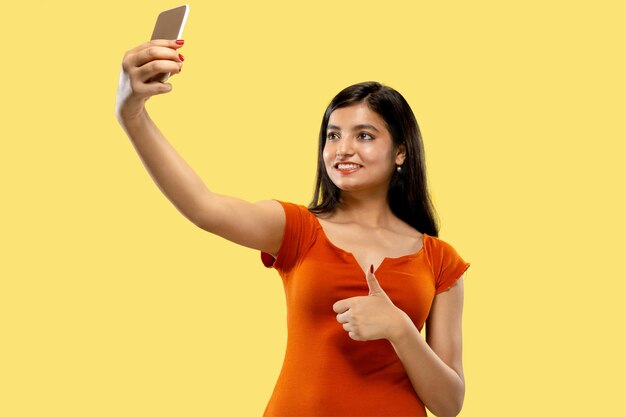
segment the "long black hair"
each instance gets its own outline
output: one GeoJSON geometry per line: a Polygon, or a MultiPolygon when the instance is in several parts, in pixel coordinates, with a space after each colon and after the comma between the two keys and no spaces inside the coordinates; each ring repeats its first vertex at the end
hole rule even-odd
{"type": "Polygon", "coordinates": [[[315,191],[311,202],[308,207],[309,211],[316,213],[332,212],[340,202],[340,189],[329,179],[324,162],[323,153],[326,142],[327,127],[331,113],[336,109],[365,102],[368,107],[382,117],[392,137],[394,150],[404,143],[406,149],[406,157],[402,165],[401,172],[393,171],[387,197],[391,211],[399,218],[421,232],[438,238],[439,227],[435,215],[435,211],[428,191],[423,143],[417,121],[409,105],[402,95],[394,89],[377,82],[363,82],[345,88],[333,98],[324,113],[319,135],[318,159],[315,191]]]}

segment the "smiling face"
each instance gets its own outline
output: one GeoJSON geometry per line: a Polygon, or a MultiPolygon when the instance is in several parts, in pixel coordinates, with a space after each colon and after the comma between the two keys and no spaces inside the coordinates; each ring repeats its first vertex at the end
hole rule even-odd
{"type": "Polygon", "coordinates": [[[323,152],[323,157],[327,173],[333,183],[343,191],[357,191],[380,188],[386,192],[392,175],[397,165],[401,165],[405,158],[404,145],[394,150],[393,141],[390,133],[387,129],[384,119],[377,113],[371,110],[366,103],[361,102],[357,104],[335,109],[330,116],[326,133],[326,140],[323,152]]]}

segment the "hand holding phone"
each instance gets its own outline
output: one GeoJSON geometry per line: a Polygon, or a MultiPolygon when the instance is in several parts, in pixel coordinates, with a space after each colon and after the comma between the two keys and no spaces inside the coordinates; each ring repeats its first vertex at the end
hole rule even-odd
{"type": "MultiPolygon", "coordinates": [[[[158,17],[150,40],[161,39],[181,39],[189,12],[189,5],[185,4],[184,5],[161,12],[158,17]]],[[[164,82],[170,77],[171,73],[163,73],[150,80],[164,82]]]]}
{"type": "Polygon", "coordinates": [[[135,118],[143,113],[146,101],[153,95],[166,93],[172,90],[172,85],[165,82],[171,74],[180,72],[182,65],[182,59],[176,50],[183,46],[175,40],[181,38],[183,29],[188,15],[189,5],[184,5],[177,8],[166,11],[160,14],[153,32],[152,39],[126,52],[122,61],[116,96],[116,116],[121,123],[135,118]],[[151,63],[156,60],[162,61],[158,70],[165,67],[168,72],[155,74],[155,70],[151,63]],[[150,53],[147,53],[146,49],[150,49],[150,53]]]}

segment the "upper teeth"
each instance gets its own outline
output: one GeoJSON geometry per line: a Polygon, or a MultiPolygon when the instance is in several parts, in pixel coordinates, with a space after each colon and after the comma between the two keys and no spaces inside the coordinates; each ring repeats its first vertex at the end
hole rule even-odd
{"type": "Polygon", "coordinates": [[[355,169],[360,167],[359,165],[355,164],[338,164],[338,169],[355,169]]]}

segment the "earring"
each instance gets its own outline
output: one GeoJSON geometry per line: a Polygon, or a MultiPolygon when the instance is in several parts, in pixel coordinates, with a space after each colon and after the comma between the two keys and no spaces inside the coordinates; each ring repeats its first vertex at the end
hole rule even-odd
{"type": "Polygon", "coordinates": [[[401,165],[400,167],[399,164],[396,168],[396,170],[399,174],[402,170],[401,165]]]}

